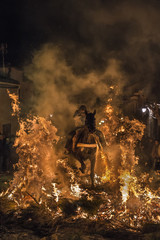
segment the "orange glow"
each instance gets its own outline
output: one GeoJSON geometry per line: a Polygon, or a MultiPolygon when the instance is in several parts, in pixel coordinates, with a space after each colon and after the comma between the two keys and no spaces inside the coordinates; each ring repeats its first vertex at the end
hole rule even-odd
{"type": "MultiPolygon", "coordinates": [[[[145,125],[135,119],[131,120],[114,109],[110,101],[104,111],[103,119],[99,128],[103,133],[107,142],[107,150],[98,148],[97,155],[95,183],[102,188],[90,190],[86,187],[90,178],[87,170],[86,176],[82,175],[77,168],[72,168],[70,156],[65,157],[58,156],[56,152],[56,145],[59,140],[57,133],[57,129],[53,126],[51,122],[42,117],[36,116],[25,119],[19,119],[20,128],[17,135],[14,145],[19,156],[19,161],[16,166],[17,170],[14,175],[14,178],[6,192],[0,195],[6,194],[9,198],[14,200],[20,206],[25,207],[29,206],[34,200],[37,204],[43,204],[49,212],[53,213],[53,218],[62,214],[58,206],[60,199],[65,198],[75,200],[79,200],[85,196],[86,200],[93,204],[95,196],[101,198],[102,202],[99,207],[96,214],[90,216],[82,207],[78,206],[76,218],[88,218],[96,220],[101,219],[112,219],[115,224],[122,223],[130,226],[139,227],[143,225],[146,221],[156,223],[160,222],[160,189],[152,190],[151,185],[155,178],[160,177],[157,172],[154,177],[144,173],[136,177],[135,167],[138,163],[138,156],[135,155],[135,149],[137,142],[141,140],[143,136],[145,125]],[[58,208],[53,210],[53,202],[58,208]]],[[[19,107],[14,105],[18,103],[18,99],[10,95],[14,103],[12,106],[14,111],[19,114],[19,107]]]]}

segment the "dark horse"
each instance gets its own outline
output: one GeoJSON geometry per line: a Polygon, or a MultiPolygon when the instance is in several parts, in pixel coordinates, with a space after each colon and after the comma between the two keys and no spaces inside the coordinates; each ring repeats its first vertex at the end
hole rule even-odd
{"type": "Polygon", "coordinates": [[[85,112],[86,116],[85,125],[75,130],[72,139],[70,146],[70,151],[69,152],[81,163],[80,172],[85,173],[86,166],[85,164],[85,160],[89,159],[90,161],[91,166],[90,170],[90,174],[92,186],[94,186],[94,171],[96,158],[96,154],[97,148],[101,148],[101,149],[106,147],[106,142],[104,136],[100,130],[96,129],[95,118],[96,111],[92,112],[94,113],[88,113],[87,111],[85,112]]]}

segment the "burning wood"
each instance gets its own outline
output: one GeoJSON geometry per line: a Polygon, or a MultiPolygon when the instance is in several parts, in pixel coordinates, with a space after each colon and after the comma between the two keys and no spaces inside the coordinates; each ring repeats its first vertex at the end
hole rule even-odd
{"type": "MultiPolygon", "coordinates": [[[[145,126],[137,120],[129,120],[129,118],[123,116],[111,106],[111,100],[106,108],[103,122],[101,121],[100,129],[106,137],[108,148],[107,154],[101,150],[97,156],[96,171],[96,186],[94,190],[90,188],[87,183],[89,177],[81,174],[78,169],[70,164],[70,156],[63,158],[58,157],[56,150],[56,144],[59,140],[56,129],[51,122],[42,117],[36,116],[25,119],[19,119],[20,129],[17,133],[17,136],[14,145],[17,149],[19,157],[19,161],[16,165],[16,171],[12,182],[6,193],[0,194],[8,196],[8,198],[13,199],[16,203],[24,208],[29,207],[32,201],[41,206],[42,205],[49,211],[53,218],[61,214],[68,209],[64,204],[71,207],[74,206],[74,218],[87,218],[93,220],[111,220],[113,225],[117,226],[117,223],[139,228],[146,222],[160,223],[159,201],[160,197],[160,189],[152,190],[151,185],[153,178],[146,174],[136,175],[135,168],[138,162],[138,156],[135,156],[135,148],[137,141],[142,139],[145,126]]],[[[19,106],[13,108],[19,113],[19,106]]],[[[15,104],[19,103],[16,99],[15,104]]],[[[12,100],[14,98],[10,93],[12,100]]]]}
{"type": "Polygon", "coordinates": [[[11,93],[8,89],[7,93],[8,91],[8,94],[12,101],[11,104],[13,112],[12,111],[12,116],[17,115],[18,117],[20,112],[20,108],[19,104],[20,104],[19,100],[18,95],[14,94],[16,93],[11,93]]]}

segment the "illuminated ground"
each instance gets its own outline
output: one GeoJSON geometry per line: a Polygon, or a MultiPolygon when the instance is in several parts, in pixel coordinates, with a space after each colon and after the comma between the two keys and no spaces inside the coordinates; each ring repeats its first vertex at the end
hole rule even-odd
{"type": "MultiPolygon", "coordinates": [[[[0,202],[1,224],[2,239],[40,239],[47,240],[52,239],[59,240],[63,239],[74,240],[126,239],[130,240],[134,239],[147,240],[153,239],[160,240],[160,200],[159,175],[153,171],[146,172],[142,166],[145,165],[134,152],[138,142],[141,141],[144,131],[144,125],[137,120],[131,120],[127,117],[120,117],[114,111],[111,105],[106,106],[107,120],[103,122],[102,131],[106,138],[110,140],[108,144],[107,153],[102,149],[98,153],[96,158],[95,177],[95,187],[91,188],[90,178],[86,168],[86,176],[82,175],[78,169],[72,165],[72,157],[69,155],[64,155],[57,151],[57,142],[61,139],[57,135],[57,130],[50,121],[42,117],[35,116],[19,121],[20,127],[14,145],[19,156],[19,160],[16,166],[17,170],[14,175],[12,182],[10,174],[1,174],[0,190],[2,191],[0,202]]],[[[19,115],[19,109],[16,103],[18,97],[14,96],[15,108],[19,115]]]]}
{"type": "MultiPolygon", "coordinates": [[[[0,224],[1,238],[2,240],[17,239],[41,239],[46,240],[52,239],[59,240],[63,239],[70,240],[88,240],[93,239],[97,240],[110,239],[114,240],[115,239],[126,239],[133,240],[131,239],[150,240],[150,239],[159,240],[160,238],[160,224],[149,224],[151,223],[144,224],[143,228],[140,229],[132,227],[125,226],[125,224],[121,224],[118,220],[98,220],[99,221],[89,218],[76,218],[74,210],[75,201],[69,201],[63,198],[63,203],[62,207],[63,213],[62,215],[53,219],[51,215],[41,206],[34,203],[29,207],[25,209],[21,209],[16,206],[14,202],[7,198],[3,197],[0,199],[0,203],[1,225],[0,224]]],[[[10,174],[0,174],[0,186],[1,190],[6,190],[8,184],[11,179],[12,175],[10,174]]]]}

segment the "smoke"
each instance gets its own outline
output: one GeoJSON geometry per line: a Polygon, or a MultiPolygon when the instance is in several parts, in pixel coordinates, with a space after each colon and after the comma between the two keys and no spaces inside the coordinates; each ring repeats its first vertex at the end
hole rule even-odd
{"type": "Polygon", "coordinates": [[[66,131],[73,123],[72,117],[75,110],[79,105],[84,104],[90,109],[97,108],[100,110],[106,102],[106,98],[113,97],[116,106],[122,95],[130,96],[141,89],[146,97],[159,97],[159,85],[158,83],[160,74],[159,67],[160,57],[159,11],[160,5],[158,1],[139,1],[129,2],[125,0],[119,1],[112,1],[94,0],[91,5],[89,1],[74,1],[70,0],[66,2],[50,0],[46,2],[40,1],[35,1],[33,6],[31,1],[26,1],[22,27],[28,30],[28,34],[23,40],[24,56],[31,54],[32,58],[25,68],[25,74],[34,84],[36,91],[33,106],[37,113],[44,115],[52,114],[58,128],[62,128],[66,131]],[[31,42],[29,49],[25,48],[31,42]],[[110,89],[114,85],[114,91],[110,89]]]}
{"type": "Polygon", "coordinates": [[[85,104],[90,111],[104,103],[107,97],[110,96],[111,86],[115,80],[117,85],[119,81],[119,86],[117,91],[120,92],[122,88],[122,81],[123,76],[119,70],[119,63],[114,59],[110,59],[107,67],[104,72],[97,73],[96,70],[82,76],[80,75],[76,75],[71,67],[67,65],[62,51],[57,48],[55,48],[53,44],[45,44],[40,50],[35,53],[32,63],[25,68],[25,71],[27,78],[33,81],[35,90],[34,104],[34,108],[37,114],[47,117],[53,114],[53,120],[55,121],[55,125],[61,130],[66,131],[69,126],[73,125],[73,114],[77,107],[81,104],[85,104]]]}

